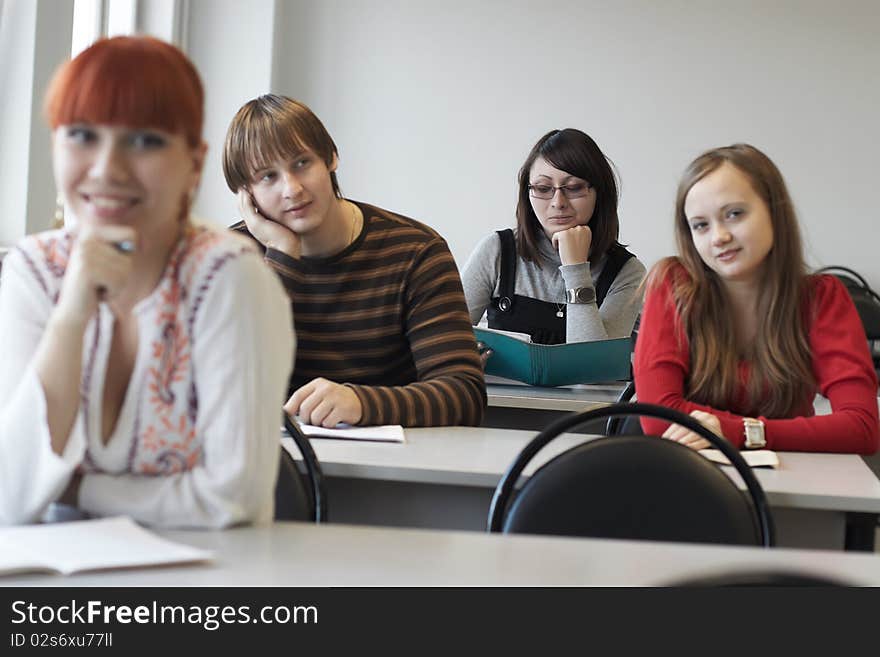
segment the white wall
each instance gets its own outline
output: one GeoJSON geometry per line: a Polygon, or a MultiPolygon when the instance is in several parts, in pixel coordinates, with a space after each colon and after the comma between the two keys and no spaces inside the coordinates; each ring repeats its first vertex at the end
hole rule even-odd
{"type": "MultiPolygon", "coordinates": [[[[616,163],[623,179],[622,239],[649,264],[673,251],[671,217],[676,179],[689,161],[704,149],[737,141],[751,142],[772,156],[786,177],[799,210],[812,264],[846,263],[865,273],[880,288],[876,191],[880,145],[880,4],[875,0],[742,0],[738,1],[562,0],[542,6],[528,0],[500,0],[428,2],[421,0],[292,0],[279,2],[273,90],[304,100],[322,117],[341,150],[340,180],[344,193],[421,219],[445,234],[460,265],[479,235],[513,223],[516,172],[536,138],[551,128],[577,127],[589,132],[616,163]]],[[[261,48],[242,40],[235,51],[244,58],[261,48]]],[[[217,150],[222,142],[213,133],[210,140],[217,150]]]]}
{"type": "MultiPolygon", "coordinates": [[[[672,251],[671,208],[678,174],[704,148],[746,140],[765,150],[785,173],[799,209],[812,264],[847,263],[865,274],[880,289],[875,193],[880,147],[880,3],[875,0],[739,0],[682,0],[657,3],[652,0],[562,0],[540,7],[527,0],[432,1],[420,0],[174,0],[140,0],[139,17],[147,7],[165,27],[154,31],[167,38],[168,16],[184,13],[182,43],[201,71],[207,90],[206,133],[210,150],[196,213],[226,225],[237,215],[235,200],[224,184],[219,159],[228,121],[243,102],[270,89],[308,102],[326,123],[341,149],[340,179],[344,193],[419,218],[443,232],[461,264],[478,237],[513,222],[516,171],[535,139],[551,128],[574,126],[589,132],[617,164],[623,179],[622,239],[649,264],[672,251]]],[[[4,0],[0,47],[0,159],[0,244],[45,227],[51,216],[55,192],[45,185],[50,172],[47,134],[39,116],[39,100],[55,62],[53,50],[69,42],[68,11],[47,12],[73,3],[27,0],[4,0]]]]}
{"type": "Polygon", "coordinates": [[[185,40],[186,50],[201,73],[206,92],[205,133],[209,148],[202,182],[194,210],[197,215],[221,225],[231,225],[238,215],[235,198],[226,185],[222,175],[221,157],[227,125],[244,102],[269,90],[272,84],[273,34],[276,2],[272,0],[189,0],[185,40]]]}

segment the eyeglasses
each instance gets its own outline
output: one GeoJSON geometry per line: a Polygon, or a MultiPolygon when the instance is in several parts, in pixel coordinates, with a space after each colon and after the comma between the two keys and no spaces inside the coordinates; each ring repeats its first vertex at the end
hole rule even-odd
{"type": "Polygon", "coordinates": [[[530,184],[528,188],[531,196],[538,199],[549,200],[555,196],[556,190],[561,190],[567,199],[579,198],[587,195],[591,188],[589,183],[582,182],[580,183],[571,183],[566,185],[556,186],[541,184],[530,184]]]}

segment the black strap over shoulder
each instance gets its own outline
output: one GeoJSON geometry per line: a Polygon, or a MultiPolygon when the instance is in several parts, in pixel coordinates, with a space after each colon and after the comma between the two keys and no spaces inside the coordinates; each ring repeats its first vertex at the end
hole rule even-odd
{"type": "Polygon", "coordinates": [[[513,230],[507,229],[497,231],[501,245],[498,296],[493,298],[487,312],[488,324],[490,328],[530,334],[533,342],[539,344],[557,344],[565,342],[566,332],[565,304],[546,302],[520,295],[515,294],[517,254],[513,230]]]}
{"type": "Polygon", "coordinates": [[[606,260],[601,273],[595,285],[596,299],[597,307],[601,306],[610,288],[620,271],[630,258],[636,257],[620,244],[615,243],[606,253],[606,260]]]}
{"type": "MultiPolygon", "coordinates": [[[[514,234],[511,229],[497,231],[501,245],[498,296],[492,298],[487,313],[488,327],[530,334],[533,342],[541,344],[555,344],[564,343],[566,338],[566,304],[546,302],[515,294],[515,279],[517,259],[514,234]]],[[[597,304],[601,305],[615,279],[626,262],[635,255],[616,243],[607,253],[605,264],[596,284],[597,304]]]]}
{"type": "MultiPolygon", "coordinates": [[[[501,245],[501,256],[499,286],[499,309],[505,312],[512,306],[515,296],[516,248],[513,229],[505,229],[497,231],[501,245]]],[[[635,256],[620,244],[615,243],[606,253],[606,261],[602,271],[595,285],[597,307],[601,306],[612,284],[627,261],[635,256]]]]}
{"type": "Polygon", "coordinates": [[[511,308],[514,298],[516,266],[516,250],[514,236],[512,229],[497,230],[500,239],[501,251],[500,276],[499,279],[499,309],[505,312],[511,308]]]}

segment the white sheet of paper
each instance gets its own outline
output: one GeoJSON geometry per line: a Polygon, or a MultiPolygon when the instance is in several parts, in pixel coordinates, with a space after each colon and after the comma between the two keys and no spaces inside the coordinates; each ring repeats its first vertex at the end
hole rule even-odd
{"type": "MultiPolygon", "coordinates": [[[[779,468],[779,460],[776,452],[769,450],[744,450],[739,453],[750,467],[760,467],[779,468]]],[[[703,449],[698,452],[711,461],[724,465],[730,465],[729,461],[720,450],[714,449],[703,449]]]]}
{"type": "Polygon", "coordinates": [[[384,425],[356,427],[346,425],[331,429],[306,424],[298,423],[300,430],[306,435],[311,437],[397,443],[406,443],[405,434],[402,425],[384,425]]]}
{"type": "Polygon", "coordinates": [[[25,551],[0,537],[0,575],[10,574],[33,571],[50,570],[43,564],[25,551]]]}
{"type": "Polygon", "coordinates": [[[506,336],[525,342],[530,343],[532,342],[531,335],[526,333],[489,328],[488,326],[479,326],[480,329],[506,336]]]}
{"type": "Polygon", "coordinates": [[[0,574],[28,571],[47,570],[64,574],[85,571],[210,560],[211,552],[168,541],[141,527],[128,517],[113,517],[72,522],[19,526],[0,529],[0,574]]]}

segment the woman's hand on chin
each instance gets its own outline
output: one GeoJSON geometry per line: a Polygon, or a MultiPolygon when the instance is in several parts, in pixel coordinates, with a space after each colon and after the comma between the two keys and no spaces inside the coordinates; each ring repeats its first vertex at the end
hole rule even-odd
{"type": "Polygon", "coordinates": [[[284,253],[294,258],[299,258],[301,251],[300,238],[295,233],[285,226],[263,215],[259,209],[250,192],[243,187],[238,193],[238,201],[240,213],[250,233],[264,246],[284,253]]]}
{"type": "Polygon", "coordinates": [[[577,225],[562,231],[554,233],[551,238],[552,243],[559,253],[561,262],[564,265],[585,263],[589,261],[589,253],[592,241],[592,232],[588,225],[577,225]]]}
{"type": "Polygon", "coordinates": [[[62,285],[56,312],[58,317],[84,325],[95,312],[99,302],[112,300],[128,282],[133,272],[133,254],[137,247],[137,233],[132,227],[119,225],[86,226],[76,232],[73,247],[62,285]]]}

